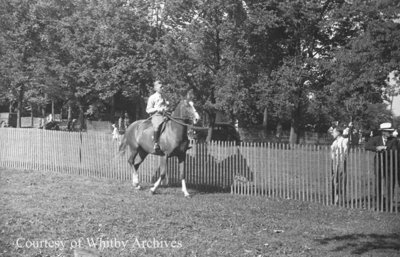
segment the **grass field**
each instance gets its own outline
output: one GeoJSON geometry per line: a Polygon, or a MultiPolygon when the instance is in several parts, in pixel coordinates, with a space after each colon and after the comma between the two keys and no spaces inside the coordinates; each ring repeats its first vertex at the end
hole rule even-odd
{"type": "Polygon", "coordinates": [[[160,188],[159,193],[152,196],[148,193],[148,187],[141,191],[134,191],[128,181],[95,178],[50,172],[9,170],[0,169],[0,256],[8,257],[25,256],[43,257],[48,256],[73,256],[74,252],[94,250],[99,256],[276,256],[400,256],[400,215],[352,209],[347,209],[292,200],[281,200],[262,197],[238,196],[221,193],[212,193],[190,190],[193,196],[189,199],[184,198],[179,187],[160,188]],[[100,249],[93,246],[96,241],[100,249]]]}

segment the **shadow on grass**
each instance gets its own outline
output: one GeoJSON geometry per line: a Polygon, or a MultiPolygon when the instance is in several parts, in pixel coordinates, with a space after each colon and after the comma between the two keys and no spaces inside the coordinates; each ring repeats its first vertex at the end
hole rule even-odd
{"type": "MultiPolygon", "coordinates": [[[[219,186],[205,185],[199,185],[188,183],[187,188],[189,192],[192,196],[198,195],[215,194],[217,193],[226,194],[231,192],[230,186],[229,188],[223,188],[219,186]]],[[[158,188],[155,194],[157,195],[161,195],[176,194],[174,193],[178,191],[180,192],[182,187],[181,182],[172,184],[171,183],[167,184],[163,181],[158,188]]],[[[141,190],[138,190],[141,192],[150,190],[154,185],[154,183],[141,183],[141,190]]]]}
{"type": "MultiPolygon", "coordinates": [[[[231,191],[231,186],[233,183],[236,176],[239,176],[243,178],[247,181],[253,181],[254,175],[247,162],[247,159],[239,152],[235,152],[223,159],[219,160],[206,152],[201,152],[195,157],[187,155],[185,165],[185,171],[186,183],[189,189],[192,189],[201,193],[227,193],[231,191]],[[210,172],[206,172],[206,170],[210,170],[210,172]]],[[[176,159],[172,159],[168,162],[167,173],[167,182],[169,187],[180,187],[181,183],[178,164],[176,159]]],[[[158,167],[154,172],[151,178],[151,183],[155,183],[158,179],[160,175],[160,168],[158,167]]]]}
{"type": "MultiPolygon", "coordinates": [[[[190,184],[191,183],[187,184],[187,187],[191,194],[196,195],[212,194],[219,193],[230,193],[231,191],[230,187],[228,188],[223,188],[218,186],[206,185],[202,185],[190,184]]],[[[182,185],[178,184],[174,184],[172,185],[160,185],[159,189],[160,188],[169,189],[180,189],[182,185]]]]}
{"type": "Polygon", "coordinates": [[[337,252],[349,250],[352,254],[363,254],[375,250],[391,250],[400,251],[400,234],[393,233],[391,234],[351,234],[347,235],[330,237],[316,240],[318,242],[322,245],[335,244],[341,243],[343,245],[337,247],[332,250],[337,252]]]}

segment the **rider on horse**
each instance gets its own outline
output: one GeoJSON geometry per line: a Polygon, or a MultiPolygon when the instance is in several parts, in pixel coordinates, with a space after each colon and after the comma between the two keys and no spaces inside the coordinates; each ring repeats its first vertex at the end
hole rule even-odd
{"type": "Polygon", "coordinates": [[[168,101],[166,101],[162,93],[163,93],[163,86],[161,82],[162,81],[156,80],[154,83],[154,89],[156,92],[150,96],[147,103],[146,112],[150,115],[152,115],[151,120],[153,127],[154,132],[153,136],[154,146],[154,150],[160,150],[159,142],[160,132],[160,125],[163,123],[164,119],[163,112],[165,112],[168,108],[168,101]]]}

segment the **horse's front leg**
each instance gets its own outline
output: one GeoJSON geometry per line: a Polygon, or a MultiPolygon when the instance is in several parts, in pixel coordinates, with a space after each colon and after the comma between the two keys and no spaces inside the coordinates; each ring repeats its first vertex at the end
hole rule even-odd
{"type": "Polygon", "coordinates": [[[180,178],[182,182],[182,192],[183,192],[185,197],[190,197],[190,195],[187,190],[185,178],[185,164],[186,154],[183,154],[179,156],[178,157],[179,166],[180,178]]]}
{"type": "Polygon", "coordinates": [[[128,160],[128,162],[132,167],[133,165],[132,178],[132,184],[135,189],[140,190],[141,188],[140,184],[139,186],[139,181],[138,170],[141,163],[143,162],[147,155],[147,153],[143,151],[139,150],[138,150],[133,153],[132,154],[128,160]]]}
{"type": "Polygon", "coordinates": [[[157,181],[156,181],[154,185],[150,190],[150,191],[153,195],[160,184],[163,179],[164,179],[166,175],[167,167],[168,156],[166,155],[162,157],[160,165],[160,176],[157,181]]]}

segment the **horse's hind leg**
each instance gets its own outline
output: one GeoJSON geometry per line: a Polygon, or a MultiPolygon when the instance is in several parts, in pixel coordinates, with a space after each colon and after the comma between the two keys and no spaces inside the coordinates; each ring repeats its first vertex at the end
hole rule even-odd
{"type": "Polygon", "coordinates": [[[167,163],[168,157],[167,155],[163,157],[162,157],[160,165],[160,176],[158,180],[156,181],[154,185],[150,190],[150,191],[153,195],[160,184],[163,179],[164,179],[166,175],[167,163]]]}

